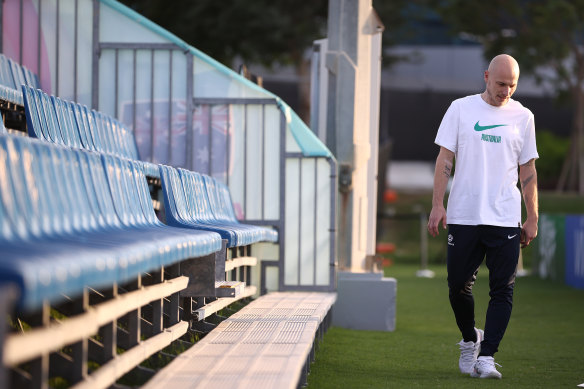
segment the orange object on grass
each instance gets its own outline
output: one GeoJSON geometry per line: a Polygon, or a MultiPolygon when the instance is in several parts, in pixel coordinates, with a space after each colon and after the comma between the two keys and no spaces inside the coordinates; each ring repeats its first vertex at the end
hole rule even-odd
{"type": "Polygon", "coordinates": [[[397,201],[398,197],[398,195],[396,191],[391,189],[386,189],[388,190],[385,190],[383,198],[385,203],[393,203],[397,201]]]}
{"type": "Polygon", "coordinates": [[[389,243],[381,242],[383,243],[378,243],[376,247],[376,252],[382,254],[390,253],[394,252],[396,247],[394,243],[389,243]]]}

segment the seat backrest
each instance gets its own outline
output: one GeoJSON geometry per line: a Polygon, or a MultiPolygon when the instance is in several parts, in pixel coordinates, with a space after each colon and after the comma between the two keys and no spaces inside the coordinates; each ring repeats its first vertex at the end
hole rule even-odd
{"type": "MultiPolygon", "coordinates": [[[[86,209],[88,229],[93,231],[97,230],[101,230],[109,227],[105,213],[106,208],[101,206],[97,193],[102,191],[106,188],[96,186],[91,176],[98,175],[104,176],[103,169],[96,173],[92,172],[88,158],[91,153],[79,150],[71,153],[74,158],[71,162],[78,167],[78,174],[77,183],[85,196],[86,202],[85,207],[86,209]]],[[[97,159],[98,166],[101,167],[101,161],[98,155],[93,154],[97,159]]]]}
{"type": "MultiPolygon", "coordinates": [[[[124,176],[123,166],[120,160],[111,162],[114,169],[113,174],[122,178],[114,180],[108,180],[100,154],[71,149],[23,137],[0,136],[0,196],[3,220],[0,224],[3,238],[15,240],[41,239],[56,236],[75,235],[81,232],[107,228],[118,228],[122,225],[110,189],[113,181],[116,185],[117,193],[123,190],[130,193],[134,181],[133,177],[128,178],[127,168],[124,176]]],[[[123,214],[128,225],[135,223],[132,217],[144,223],[145,218],[139,202],[127,195],[119,200],[125,202],[119,207],[132,215],[123,214]]]]}
{"type": "Polygon", "coordinates": [[[15,88],[13,89],[20,89],[21,84],[22,85],[27,85],[27,82],[21,65],[15,61],[11,59],[8,59],[12,73],[12,75],[14,82],[15,88]]]}
{"type": "Polygon", "coordinates": [[[96,151],[96,149],[93,143],[93,139],[89,133],[88,125],[87,124],[82,111],[80,105],[73,102],[66,102],[69,106],[73,113],[73,116],[75,120],[75,124],[80,137],[83,148],[87,150],[96,151]]]}
{"type": "Polygon", "coordinates": [[[212,204],[210,200],[205,187],[203,175],[197,172],[189,172],[193,179],[194,189],[197,195],[196,200],[199,206],[200,217],[204,220],[212,222],[216,220],[213,213],[212,208],[212,204]]]}
{"type": "Polygon", "coordinates": [[[117,120],[113,118],[111,118],[112,125],[116,128],[119,135],[120,141],[120,145],[121,151],[126,158],[138,160],[139,159],[139,155],[136,143],[133,135],[131,131],[124,125],[117,120]]]}
{"type": "Polygon", "coordinates": [[[118,156],[124,156],[120,154],[113,140],[113,135],[107,128],[106,124],[104,120],[104,115],[100,112],[95,110],[91,110],[90,115],[91,115],[91,119],[94,125],[94,129],[99,135],[100,140],[102,148],[104,151],[112,153],[118,156]]]}
{"type": "Polygon", "coordinates": [[[17,89],[13,79],[11,65],[8,59],[4,54],[0,54],[0,84],[12,89],[17,89]]]}
{"type": "Polygon", "coordinates": [[[105,225],[109,227],[119,228],[123,225],[117,214],[112,195],[112,191],[109,185],[102,159],[100,154],[92,152],[81,152],[78,154],[88,162],[88,172],[89,176],[84,176],[84,180],[89,187],[93,187],[96,200],[99,208],[100,214],[103,218],[105,225]]]}
{"type": "MultiPolygon", "coordinates": [[[[122,174],[120,181],[123,188],[130,201],[129,202],[130,211],[134,217],[136,225],[148,225],[151,218],[147,217],[144,211],[144,207],[142,203],[141,195],[136,184],[137,179],[134,174],[141,174],[136,171],[133,162],[127,159],[116,157],[115,158],[120,167],[122,174]]],[[[146,178],[142,173],[141,177],[143,178],[144,183],[146,183],[146,178]]],[[[151,205],[152,210],[153,212],[153,206],[151,205]]]]}
{"type": "Polygon", "coordinates": [[[215,181],[216,187],[221,203],[221,208],[223,213],[222,215],[228,220],[233,222],[237,222],[238,220],[235,213],[231,196],[229,189],[226,185],[218,181],[215,181]]]}
{"type": "Polygon", "coordinates": [[[123,225],[127,227],[132,227],[135,223],[134,215],[132,214],[129,202],[131,201],[125,192],[121,182],[122,176],[121,166],[117,162],[115,157],[111,155],[102,155],[102,161],[106,174],[107,181],[111,192],[114,206],[117,215],[123,225]]]}
{"type": "Polygon", "coordinates": [[[170,201],[169,204],[171,208],[171,217],[173,221],[179,224],[189,224],[197,222],[196,210],[189,209],[188,199],[185,195],[186,189],[184,186],[184,182],[181,178],[179,170],[169,166],[163,166],[164,174],[164,183],[166,194],[170,201]]]}
{"type": "Polygon", "coordinates": [[[36,142],[28,138],[6,136],[2,138],[2,147],[7,156],[5,167],[7,174],[6,186],[11,186],[11,191],[3,190],[2,197],[6,210],[11,211],[7,215],[15,228],[19,240],[40,239],[71,234],[90,229],[93,215],[89,209],[85,189],[80,186],[80,171],[73,152],[68,149],[42,142],[36,142]]]}
{"type": "Polygon", "coordinates": [[[40,90],[23,85],[21,88],[26,111],[27,129],[30,137],[37,138],[61,145],[65,145],[66,143],[61,133],[60,123],[57,119],[55,108],[49,96],[40,90]]]}
{"type": "Polygon", "coordinates": [[[188,204],[189,213],[191,213],[195,222],[204,223],[209,223],[215,221],[210,209],[209,201],[206,193],[202,179],[199,173],[198,173],[183,169],[179,169],[180,174],[186,195],[185,197],[188,204]]]}
{"type": "Polygon", "coordinates": [[[36,95],[37,107],[41,121],[45,123],[44,127],[45,131],[51,142],[61,145],[65,145],[58,122],[55,108],[49,96],[45,93],[38,89],[33,90],[36,95]]]}
{"type": "Polygon", "coordinates": [[[45,147],[48,145],[43,142],[30,142],[30,148],[34,158],[31,164],[30,169],[33,173],[36,182],[39,188],[39,195],[41,202],[40,214],[42,219],[42,237],[71,234],[73,230],[73,209],[75,205],[74,201],[69,201],[68,196],[79,198],[78,194],[73,195],[67,188],[67,183],[62,182],[63,177],[69,178],[70,176],[66,174],[60,174],[58,170],[64,162],[62,159],[64,155],[56,153],[55,147],[45,147]]]}
{"type": "Polygon", "coordinates": [[[63,142],[66,146],[76,148],[82,148],[81,138],[80,138],[73,113],[72,107],[63,100],[54,96],[51,96],[51,101],[54,107],[54,110],[63,142]]]}
{"type": "Polygon", "coordinates": [[[151,201],[147,206],[147,201],[146,196],[150,195],[143,192],[147,190],[147,183],[145,175],[140,169],[135,162],[108,154],[101,154],[102,162],[106,171],[106,175],[112,197],[115,210],[117,215],[125,226],[141,226],[158,224],[151,201]],[[137,182],[140,183],[138,187],[137,182]]]}
{"type": "Polygon", "coordinates": [[[117,155],[121,156],[125,156],[122,146],[122,139],[119,133],[118,129],[114,124],[113,119],[107,115],[101,114],[101,124],[104,131],[108,133],[111,139],[112,147],[111,152],[117,155]]]}
{"type": "Polygon", "coordinates": [[[5,127],[3,118],[0,117],[0,135],[6,134],[7,132],[6,128],[5,127]]]}
{"type": "Polygon", "coordinates": [[[10,185],[11,184],[7,167],[7,159],[8,157],[7,152],[1,139],[5,137],[0,137],[0,241],[9,242],[15,238],[15,233],[13,230],[13,226],[11,222],[9,213],[11,204],[12,197],[10,185]]]}
{"type": "Polygon", "coordinates": [[[37,75],[34,73],[29,69],[23,66],[23,70],[26,82],[26,85],[39,89],[41,88],[40,81],[37,75]]]}
{"type": "Polygon", "coordinates": [[[75,154],[81,151],[60,147],[53,147],[53,152],[59,156],[61,163],[54,166],[60,175],[62,184],[60,185],[68,192],[64,195],[68,200],[71,210],[67,212],[71,221],[73,233],[85,231],[90,231],[90,224],[95,226],[95,221],[90,222],[90,218],[94,219],[88,197],[79,166],[78,160],[75,154]]]}
{"type": "Polygon", "coordinates": [[[139,154],[133,134],[127,127],[115,119],[77,103],[66,101],[29,86],[24,85],[19,89],[22,89],[29,134],[31,136],[70,147],[81,148],[102,153],[108,153],[135,160],[139,160],[139,154]]]}
{"type": "Polygon", "coordinates": [[[128,161],[132,171],[133,183],[139,199],[139,203],[145,218],[147,224],[152,225],[161,225],[161,223],[158,219],[155,213],[150,192],[143,167],[138,161],[128,161]]]}
{"type": "MultiPolygon", "coordinates": [[[[24,230],[27,233],[19,235],[23,239],[27,239],[31,237],[40,237],[41,233],[41,222],[38,216],[40,207],[39,203],[42,193],[35,178],[34,169],[30,168],[32,164],[36,162],[29,148],[29,142],[21,140],[16,137],[7,136],[2,138],[4,138],[8,155],[7,166],[9,172],[13,193],[13,208],[14,216],[17,220],[14,224],[24,223],[24,230]]],[[[22,226],[19,226],[19,231],[22,231],[22,226]]]]}
{"type": "Polygon", "coordinates": [[[7,136],[0,136],[0,200],[2,203],[3,218],[2,227],[2,238],[10,241],[27,239],[30,235],[26,215],[21,215],[21,209],[24,208],[22,197],[19,192],[24,190],[22,183],[23,176],[18,168],[18,163],[21,157],[17,152],[14,145],[13,137],[7,136]],[[20,183],[14,183],[14,178],[18,179],[20,183]]]}
{"type": "Polygon", "coordinates": [[[163,197],[165,212],[166,224],[173,225],[178,225],[183,224],[179,215],[174,197],[173,186],[174,185],[173,181],[172,172],[174,169],[168,166],[163,165],[159,165],[159,170],[161,181],[161,185],[163,197]]]}
{"type": "Polygon", "coordinates": [[[187,178],[190,171],[180,168],[176,170],[176,176],[178,195],[180,202],[179,211],[183,219],[188,220],[192,223],[197,223],[206,222],[201,213],[201,208],[197,198],[199,195],[193,187],[191,182],[187,178]]]}
{"type": "Polygon", "coordinates": [[[37,101],[39,96],[35,93],[35,89],[26,86],[22,86],[23,97],[26,114],[27,126],[27,130],[30,137],[37,138],[45,140],[49,140],[48,134],[45,133],[45,127],[42,123],[39,110],[40,101],[37,101]]]}
{"type": "Polygon", "coordinates": [[[34,151],[37,164],[33,164],[33,170],[37,169],[35,176],[40,186],[43,190],[43,197],[47,199],[46,204],[47,209],[43,213],[49,220],[49,229],[45,234],[50,235],[77,235],[84,232],[97,230],[100,211],[95,205],[95,199],[91,196],[98,188],[88,185],[82,165],[80,156],[84,152],[41,142],[32,142],[32,150],[34,151]]]}
{"type": "Polygon", "coordinates": [[[220,221],[227,221],[222,208],[222,203],[217,190],[215,179],[207,175],[201,175],[203,180],[205,191],[207,195],[209,201],[210,209],[214,219],[220,221]]]}
{"type": "Polygon", "coordinates": [[[91,142],[96,151],[101,153],[110,151],[105,148],[104,140],[103,142],[100,132],[96,127],[94,117],[90,109],[86,106],[81,104],[77,104],[81,112],[85,127],[89,137],[91,138],[91,142]]]}

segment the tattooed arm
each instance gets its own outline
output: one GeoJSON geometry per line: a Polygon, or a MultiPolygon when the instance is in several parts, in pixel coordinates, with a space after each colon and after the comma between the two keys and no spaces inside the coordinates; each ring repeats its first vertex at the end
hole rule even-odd
{"type": "Polygon", "coordinates": [[[523,225],[521,244],[523,248],[528,245],[537,236],[538,228],[538,216],[539,218],[538,203],[537,174],[535,166],[535,159],[532,159],[519,167],[519,176],[525,205],[527,214],[527,218],[523,225]]]}
{"type": "Polygon", "coordinates": [[[454,153],[446,148],[441,147],[436,163],[434,178],[432,205],[432,209],[430,215],[428,223],[428,231],[433,236],[437,236],[439,233],[439,226],[441,222],[444,229],[446,229],[447,222],[446,217],[446,211],[443,203],[444,197],[448,182],[452,172],[454,157],[454,153]]]}

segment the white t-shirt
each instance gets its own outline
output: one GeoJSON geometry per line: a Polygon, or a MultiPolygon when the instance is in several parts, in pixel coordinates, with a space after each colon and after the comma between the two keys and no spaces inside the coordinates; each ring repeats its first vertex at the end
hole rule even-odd
{"type": "Polygon", "coordinates": [[[436,137],[435,143],[455,153],[455,171],[447,208],[447,222],[451,224],[474,225],[489,225],[511,227],[521,226],[521,196],[518,186],[518,166],[539,157],[536,148],[534,117],[530,110],[524,107],[517,101],[510,99],[507,104],[497,107],[488,104],[478,94],[469,96],[453,101],[443,118],[436,137]]]}

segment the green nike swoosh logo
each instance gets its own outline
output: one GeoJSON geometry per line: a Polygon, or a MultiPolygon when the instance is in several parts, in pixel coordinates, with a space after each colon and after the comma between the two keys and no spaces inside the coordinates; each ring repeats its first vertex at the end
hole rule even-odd
{"type": "Polygon", "coordinates": [[[479,121],[477,121],[474,127],[474,130],[477,131],[483,131],[494,128],[504,126],[508,126],[505,124],[493,125],[481,126],[479,125],[479,121]]]}

